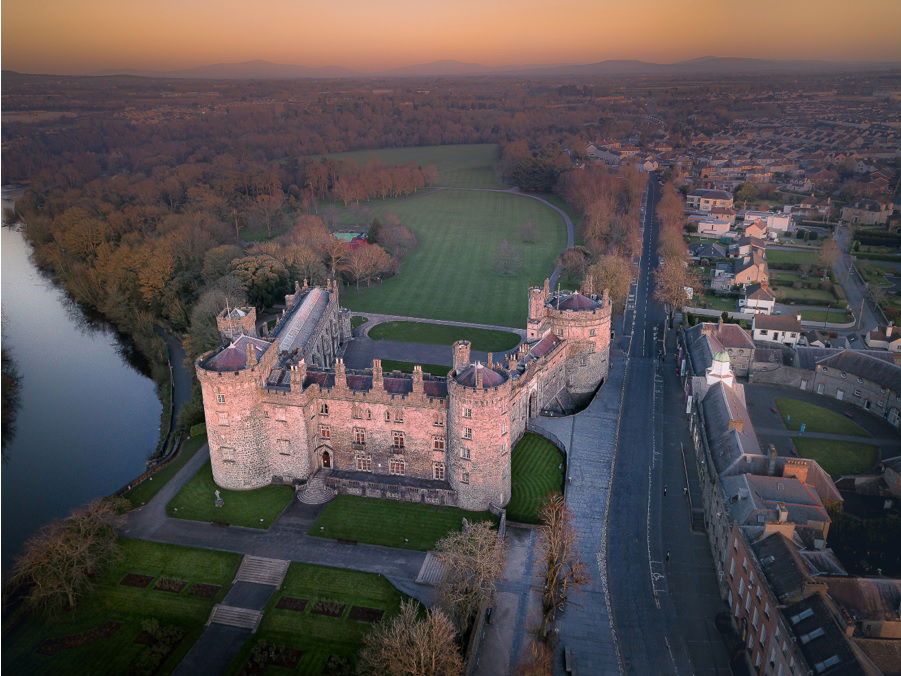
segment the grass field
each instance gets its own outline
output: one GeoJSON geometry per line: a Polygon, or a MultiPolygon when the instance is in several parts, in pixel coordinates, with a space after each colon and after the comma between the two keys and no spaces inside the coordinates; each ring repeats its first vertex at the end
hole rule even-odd
{"type": "Polygon", "coordinates": [[[706,308],[724,311],[734,312],[738,311],[738,300],[735,298],[718,296],[713,293],[704,293],[702,294],[697,294],[692,301],[687,301],[689,306],[706,308]]]}
{"type": "Polygon", "coordinates": [[[848,310],[841,308],[832,308],[827,311],[825,308],[822,310],[802,310],[798,312],[801,316],[802,320],[811,321],[823,322],[844,323],[852,321],[853,317],[848,310]]]}
{"type": "Polygon", "coordinates": [[[170,673],[200,634],[214,604],[222,599],[231,583],[240,561],[240,555],[133,540],[120,540],[124,558],[95,580],[95,589],[73,612],[56,614],[48,618],[31,618],[15,626],[11,633],[4,635],[4,671],[21,674],[114,674],[143,673],[134,670],[135,661],[148,656],[151,649],[134,641],[142,630],[142,621],[155,618],[162,625],[179,627],[185,635],[162,665],[158,673],[170,673]],[[41,654],[35,651],[45,639],[77,635],[98,628],[111,621],[122,623],[119,629],[111,636],[49,655],[41,654]],[[193,583],[220,585],[220,591],[212,598],[202,598],[188,594],[193,583]],[[163,577],[187,582],[180,593],[153,589],[156,582],[163,577]],[[118,584],[128,572],[155,578],[144,588],[118,584]]]}
{"type": "Polygon", "coordinates": [[[804,288],[796,289],[790,286],[774,286],[773,290],[776,296],[776,301],[782,303],[791,302],[803,305],[821,305],[836,304],[840,302],[836,295],[831,291],[823,289],[818,289],[804,288]]]}
{"type": "Polygon", "coordinates": [[[270,668],[266,673],[297,673],[308,674],[335,673],[334,666],[326,667],[331,655],[346,660],[352,664],[355,660],[363,638],[373,628],[370,623],[348,618],[351,607],[357,606],[382,610],[390,617],[398,611],[402,595],[382,575],[297,563],[291,564],[282,587],[270,600],[257,633],[248,640],[227,673],[238,674],[252,652],[255,644],[261,641],[302,651],[302,656],[293,672],[283,669],[270,668]],[[341,615],[336,617],[311,613],[313,603],[318,600],[336,602],[346,605],[341,615]],[[308,600],[307,606],[300,612],[276,607],[280,599],[285,597],[308,600]]]}
{"type": "Polygon", "coordinates": [[[353,496],[339,496],[327,505],[309,531],[309,535],[424,551],[433,548],[436,542],[451,531],[460,530],[464,516],[470,521],[497,520],[490,512],[474,512],[448,507],[353,496]]]}
{"type": "Polygon", "coordinates": [[[819,433],[867,437],[871,435],[861,426],[844,416],[819,406],[795,399],[785,398],[777,398],[775,402],[788,430],[799,430],[801,423],[806,423],[806,431],[819,433]],[[790,421],[786,420],[790,415],[790,421]]]}
{"type": "Polygon", "coordinates": [[[259,528],[268,528],[294,497],[294,489],[290,486],[275,485],[247,491],[234,491],[219,489],[225,505],[219,509],[215,505],[215,491],[217,487],[212,478],[210,461],[208,461],[167,505],[167,513],[170,517],[259,528]]]}
{"type": "Polygon", "coordinates": [[[184,441],[176,458],[165,467],[157,472],[137,486],[123,494],[133,507],[139,507],[150,501],[159,491],[194,455],[207,442],[207,438],[205,434],[192,437],[184,441]]]}
{"type": "MultiPolygon", "coordinates": [[[[416,363],[382,359],[382,364],[383,372],[388,372],[396,370],[406,373],[412,373],[416,363]]],[[[441,377],[446,377],[452,367],[448,366],[433,364],[420,364],[424,372],[432,374],[441,377]]]]}
{"type": "Polygon", "coordinates": [[[556,258],[566,244],[565,226],[557,214],[535,200],[513,194],[458,191],[438,191],[373,206],[373,213],[393,212],[416,233],[419,245],[401,264],[399,274],[375,286],[358,290],[349,288],[342,293],[342,303],[353,310],[518,327],[525,323],[527,308],[526,287],[540,284],[552,271],[556,258]],[[504,238],[520,248],[522,265],[516,274],[499,275],[494,266],[495,249],[504,238]],[[537,242],[530,244],[520,244],[520,226],[530,220],[537,230],[537,242]]]}
{"type": "Polygon", "coordinates": [[[815,439],[798,437],[792,439],[800,457],[815,459],[834,479],[844,475],[861,473],[873,468],[879,460],[879,451],[877,447],[872,445],[847,441],[815,439]]]}
{"type": "Polygon", "coordinates": [[[817,253],[813,251],[795,250],[779,250],[768,247],[766,252],[766,256],[768,264],[776,268],[782,263],[788,263],[818,265],[819,261],[817,253]]]}
{"type": "Polygon", "coordinates": [[[528,433],[517,443],[511,455],[512,475],[511,499],[506,508],[508,520],[534,524],[539,522],[538,512],[547,495],[553,492],[563,493],[564,471],[565,464],[563,455],[552,443],[539,435],[528,433]]]}
{"type": "Polygon", "coordinates": [[[438,169],[439,175],[437,185],[455,187],[503,188],[496,169],[498,149],[496,144],[464,144],[460,145],[430,146],[355,151],[328,155],[330,158],[355,161],[361,165],[375,161],[387,165],[406,164],[433,165],[438,169]]]}
{"type": "Polygon", "coordinates": [[[500,352],[511,349],[519,344],[520,336],[511,332],[420,322],[392,321],[376,325],[367,334],[372,340],[384,340],[443,345],[451,345],[457,340],[469,340],[472,344],[472,349],[485,351],[500,352]]]}

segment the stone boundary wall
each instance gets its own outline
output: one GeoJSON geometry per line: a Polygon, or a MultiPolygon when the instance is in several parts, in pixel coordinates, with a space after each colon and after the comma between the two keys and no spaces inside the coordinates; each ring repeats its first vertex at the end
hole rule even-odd
{"type": "MultiPolygon", "coordinates": [[[[526,425],[526,431],[542,437],[551,442],[563,455],[565,459],[568,459],[567,450],[565,444],[554,434],[540,427],[536,426],[533,422],[529,421],[526,425]]],[[[521,439],[516,442],[519,443],[521,439]]]]}
{"type": "Polygon", "coordinates": [[[801,380],[807,380],[807,390],[811,392],[815,373],[814,371],[788,366],[781,366],[774,369],[763,371],[755,371],[750,374],[749,381],[752,384],[767,384],[782,385],[801,389],[801,380]]]}
{"type": "Polygon", "coordinates": [[[325,480],[325,485],[340,495],[349,495],[444,506],[457,507],[457,495],[453,489],[423,488],[413,486],[386,484],[374,479],[370,481],[365,481],[340,477],[328,476],[325,480]]]}
{"type": "Polygon", "coordinates": [[[163,458],[151,466],[143,473],[124,486],[115,491],[112,495],[121,496],[141,484],[149,478],[166,467],[177,458],[181,450],[181,446],[190,437],[182,437],[174,441],[172,451],[168,456],[163,458]]]}
{"type": "MultiPolygon", "coordinates": [[[[472,676],[479,663],[478,656],[485,631],[485,625],[487,621],[487,611],[494,601],[493,596],[480,604],[464,658],[464,676],[472,676]]],[[[506,511],[501,508],[498,529],[498,540],[502,541],[506,534],[506,511]]],[[[489,507],[490,511],[495,512],[496,507],[492,503],[489,507]]]]}

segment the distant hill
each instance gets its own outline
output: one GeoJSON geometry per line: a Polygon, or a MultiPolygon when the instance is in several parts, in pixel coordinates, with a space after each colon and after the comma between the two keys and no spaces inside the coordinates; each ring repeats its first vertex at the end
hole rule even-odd
{"type": "Polygon", "coordinates": [[[673,63],[657,63],[638,60],[607,60],[586,64],[528,65],[495,67],[452,60],[442,60],[373,72],[363,72],[337,66],[312,67],[259,60],[233,63],[220,63],[186,69],[170,70],[109,69],[89,74],[97,76],[119,75],[161,78],[224,79],[330,79],[334,78],[453,77],[484,75],[547,76],[661,75],[696,74],[743,74],[773,72],[811,72],[876,70],[901,68],[901,62],[841,62],[810,60],[778,60],[732,57],[706,56],[673,63]]]}

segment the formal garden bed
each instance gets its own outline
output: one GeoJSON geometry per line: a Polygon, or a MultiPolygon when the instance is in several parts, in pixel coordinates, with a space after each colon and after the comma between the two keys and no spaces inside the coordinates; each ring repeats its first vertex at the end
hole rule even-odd
{"type": "Polygon", "coordinates": [[[207,461],[173,499],[167,504],[167,513],[170,517],[257,528],[268,528],[290,503],[294,496],[294,487],[283,485],[275,485],[247,491],[232,491],[218,488],[213,480],[210,462],[207,461]],[[216,507],[215,490],[219,490],[224,503],[222,507],[216,507]]]}
{"type": "Polygon", "coordinates": [[[508,520],[526,523],[540,523],[538,512],[547,495],[554,492],[562,493],[564,488],[565,458],[555,445],[537,434],[527,433],[517,444],[512,452],[511,463],[511,498],[506,508],[508,520]]]}
{"type": "Polygon", "coordinates": [[[339,496],[328,504],[308,531],[309,535],[348,541],[425,551],[433,548],[436,542],[445,536],[448,532],[460,530],[464,517],[470,521],[497,520],[490,512],[475,512],[449,507],[345,495],[339,496]]]}
{"type": "Polygon", "coordinates": [[[863,427],[843,415],[820,406],[796,399],[779,397],[775,402],[786,428],[790,430],[800,430],[801,423],[805,424],[805,431],[808,432],[867,437],[871,436],[863,427]]]}
{"type": "Polygon", "coordinates": [[[225,592],[206,598],[193,597],[189,592],[167,593],[156,590],[151,581],[159,579],[183,580],[190,584],[209,584],[221,589],[231,584],[240,562],[240,555],[135,540],[121,539],[122,558],[94,578],[94,589],[82,598],[74,611],[55,613],[51,616],[20,616],[9,624],[12,628],[4,638],[4,667],[11,673],[39,673],[94,674],[102,664],[104,673],[167,673],[174,668],[201,633],[212,608],[225,592]]]}
{"type": "Polygon", "coordinates": [[[381,575],[295,562],[291,564],[281,588],[268,603],[258,630],[245,644],[226,673],[232,674],[263,673],[255,670],[266,658],[266,654],[282,654],[288,650],[299,656],[292,670],[306,674],[351,674],[363,638],[371,629],[372,623],[384,616],[390,617],[398,612],[403,595],[381,575]],[[340,614],[318,614],[313,611],[317,608],[341,608],[340,614]]]}

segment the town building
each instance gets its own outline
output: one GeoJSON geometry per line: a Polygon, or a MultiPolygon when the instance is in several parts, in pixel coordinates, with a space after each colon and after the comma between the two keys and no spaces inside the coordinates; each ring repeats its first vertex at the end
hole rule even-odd
{"type": "Polygon", "coordinates": [[[816,393],[852,403],[885,418],[889,423],[896,427],[901,426],[901,368],[893,363],[853,350],[843,350],[817,362],[813,377],[812,388],[816,393]]]}
{"type": "Polygon", "coordinates": [[[878,326],[868,333],[865,340],[867,346],[873,349],[883,349],[892,352],[901,352],[901,330],[895,326],[893,322],[889,322],[887,326],[878,326]]]}
{"type": "Polygon", "coordinates": [[[795,346],[798,342],[802,332],[800,315],[777,315],[755,314],[752,323],[752,336],[754,341],[762,341],[779,343],[790,346],[795,346]]]}
{"type": "Polygon", "coordinates": [[[699,189],[693,191],[686,196],[686,204],[688,208],[706,212],[710,211],[716,207],[731,209],[734,203],[734,199],[732,194],[723,190],[717,190],[699,189]]]}
{"type": "Polygon", "coordinates": [[[273,483],[303,484],[322,471],[326,486],[339,493],[449,505],[475,510],[504,506],[510,497],[510,454],[530,419],[543,412],[572,412],[589,401],[606,378],[609,366],[611,301],[607,292],[599,296],[590,290],[551,292],[547,280],[543,287],[529,289],[528,339],[501,360],[472,361],[469,342],[459,341],[453,345],[453,366],[446,377],[432,376],[416,366],[411,374],[384,371],[378,358],[365,370],[347,369],[340,355],[351,336],[349,312],[339,307],[337,283],[321,287],[295,286],[295,293],[286,296],[286,311],[267,339],[249,335],[227,336],[228,345],[199,357],[195,365],[203,396],[213,475],[216,484],[227,489],[253,489],[273,483]]]}
{"type": "Polygon", "coordinates": [[[890,204],[884,203],[871,199],[859,199],[851,205],[842,208],[841,220],[845,223],[867,225],[881,225],[887,223],[892,213],[892,208],[890,204]]]}
{"type": "Polygon", "coordinates": [[[741,312],[757,314],[772,314],[777,299],[771,289],[766,284],[757,284],[746,287],[744,296],[739,301],[739,308],[741,312]]]}

